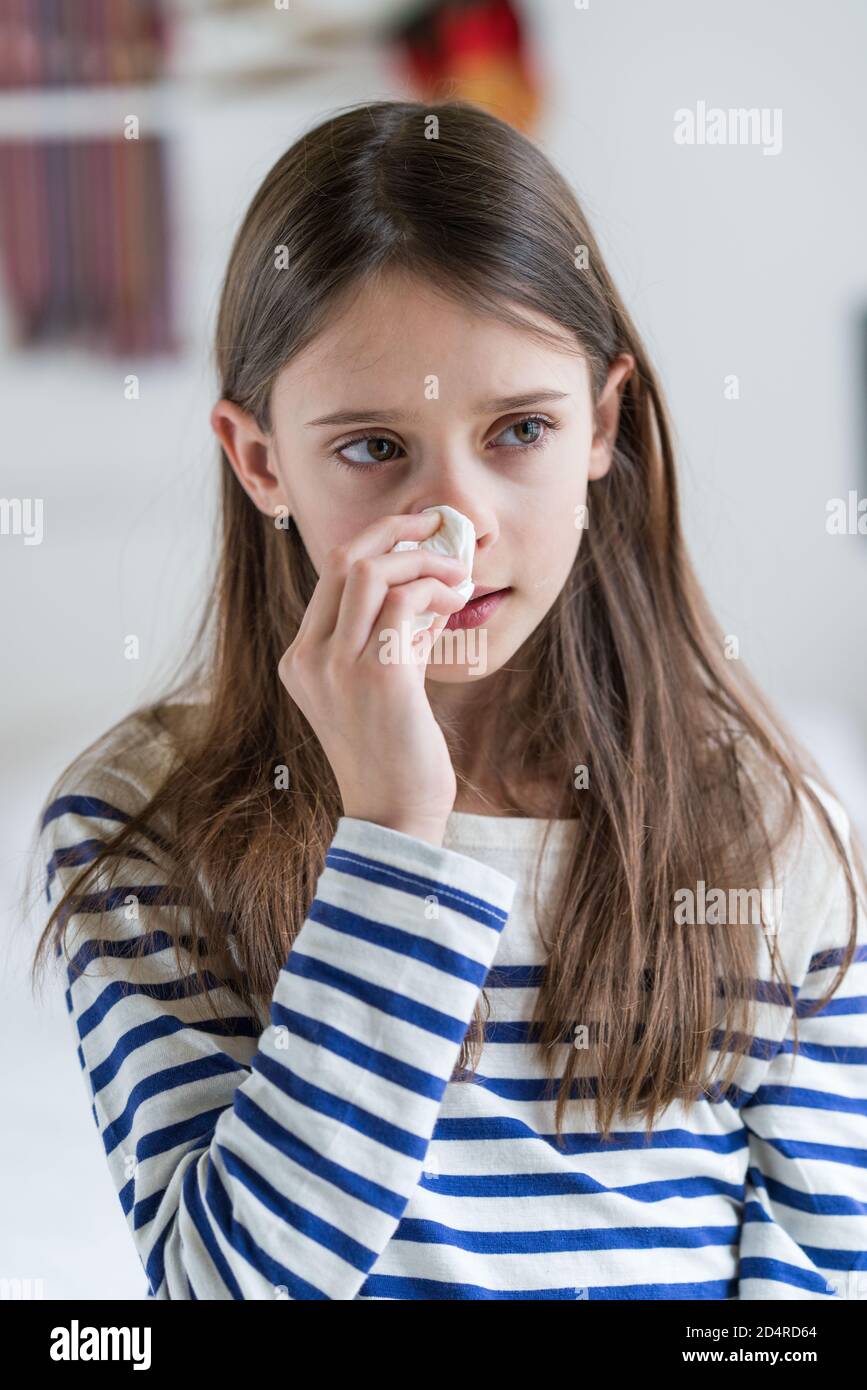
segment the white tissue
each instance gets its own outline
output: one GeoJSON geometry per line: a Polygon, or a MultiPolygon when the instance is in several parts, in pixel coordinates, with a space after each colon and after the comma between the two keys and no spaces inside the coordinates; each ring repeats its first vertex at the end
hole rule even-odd
{"type": "MultiPolygon", "coordinates": [[[[466,516],[450,506],[443,505],[424,508],[424,512],[437,511],[442,515],[442,524],[432,536],[423,541],[401,541],[392,546],[393,551],[409,550],[423,548],[461,559],[468,569],[467,578],[453,586],[466,602],[471,598],[475,587],[472,578],[472,566],[475,552],[476,536],[473,524],[466,516]]],[[[431,612],[425,612],[414,617],[412,625],[412,636],[431,627],[437,614],[431,612]]]]}

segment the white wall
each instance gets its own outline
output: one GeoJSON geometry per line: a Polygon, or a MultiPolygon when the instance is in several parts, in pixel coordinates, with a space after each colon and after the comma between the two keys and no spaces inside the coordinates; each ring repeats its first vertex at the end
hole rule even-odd
{"type": "Polygon", "coordinates": [[[867,187],[862,177],[867,111],[862,59],[867,48],[867,8],[857,0],[819,7],[804,0],[730,0],[716,7],[675,0],[652,5],[591,0],[589,11],[543,4],[532,7],[555,86],[548,146],[584,196],[619,283],[663,373],[683,449],[682,474],[687,529],[698,570],[728,630],[740,636],[742,656],[780,702],[840,706],[865,729],[867,715],[867,536],[832,537],[825,531],[826,501],[854,489],[867,496],[867,443],[861,430],[866,364],[858,358],[857,315],[867,317],[867,187]],[[768,157],[755,146],[678,146],[673,139],[673,112],[703,100],[709,106],[782,109],[782,150],[768,157]],[[722,380],[731,372],[740,378],[740,400],[725,400],[722,380]]]}
{"type": "MultiPolygon", "coordinates": [[[[727,631],[739,636],[743,658],[823,759],[858,821],[867,825],[866,538],[826,535],[825,501],[867,489],[853,316],[865,308],[863,149],[867,110],[863,72],[867,11],[859,0],[818,7],[806,0],[732,0],[720,7],[679,0],[594,0],[581,12],[564,0],[526,5],[544,74],[549,112],[540,139],[576,185],[666,385],[679,436],[687,533],[696,565],[727,631]],[[701,100],[711,105],[782,108],[784,148],[773,158],[754,147],[677,147],[672,114],[701,100]],[[724,400],[723,377],[739,376],[741,400],[724,400]]],[[[45,498],[45,540],[40,547],[0,537],[4,673],[2,855],[0,879],[11,947],[2,980],[3,1113],[16,1119],[0,1129],[0,1275],[45,1277],[50,1297],[143,1296],[144,1281],[104,1164],[59,993],[50,1009],[34,1011],[22,978],[34,933],[18,919],[15,897],[36,811],[60,765],[150,691],[186,637],[209,557],[216,457],[206,418],[214,397],[209,338],[229,242],[251,195],[273,160],[302,131],[347,101],[400,94],[387,64],[364,59],[340,76],[290,87],[261,100],[178,98],[175,163],[185,357],[175,364],[101,363],[73,353],[1,358],[3,495],[45,498]],[[124,661],[122,639],[133,632],[142,638],[141,661],[124,661]],[[124,401],[123,377],[132,370],[141,376],[141,400],[124,401]]]]}

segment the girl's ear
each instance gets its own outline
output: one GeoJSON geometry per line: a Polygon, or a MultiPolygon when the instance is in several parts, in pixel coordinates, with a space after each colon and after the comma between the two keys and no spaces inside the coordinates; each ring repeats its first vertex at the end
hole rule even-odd
{"type": "Polygon", "coordinates": [[[229,400],[221,399],[212,409],[210,423],[240,483],[258,509],[270,517],[276,516],[281,506],[291,512],[291,504],[281,480],[274,466],[274,450],[271,442],[261,430],[251,415],[229,400]]]}
{"type": "Polygon", "coordinates": [[[624,352],[614,359],[610,365],[605,385],[600,395],[596,410],[596,426],[590,453],[588,476],[591,480],[604,476],[609,470],[618,429],[622,393],[628,379],[635,367],[635,358],[624,352]]]}

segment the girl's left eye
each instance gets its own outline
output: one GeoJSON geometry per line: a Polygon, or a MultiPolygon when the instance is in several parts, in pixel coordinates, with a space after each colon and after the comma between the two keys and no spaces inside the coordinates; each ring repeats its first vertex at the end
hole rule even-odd
{"type": "MultiPolygon", "coordinates": [[[[401,446],[390,437],[372,434],[348,441],[336,447],[332,455],[338,465],[359,471],[373,472],[393,461],[397,454],[392,453],[387,457],[381,456],[391,450],[400,450],[401,446]],[[360,449],[367,452],[367,457],[348,458],[344,456],[351,449],[360,449]]],[[[556,422],[546,416],[528,416],[514,422],[494,438],[498,439],[512,431],[521,431],[530,426],[533,437],[529,439],[519,439],[516,444],[501,446],[514,450],[541,448],[547,444],[550,432],[560,427],[556,422]]]]}
{"type": "Polygon", "coordinates": [[[509,426],[495,438],[500,438],[502,434],[507,434],[511,431],[520,431],[529,425],[535,429],[532,438],[519,440],[517,445],[512,447],[524,448],[541,447],[548,442],[549,432],[560,427],[555,422],[546,417],[536,415],[525,417],[509,426]]]}

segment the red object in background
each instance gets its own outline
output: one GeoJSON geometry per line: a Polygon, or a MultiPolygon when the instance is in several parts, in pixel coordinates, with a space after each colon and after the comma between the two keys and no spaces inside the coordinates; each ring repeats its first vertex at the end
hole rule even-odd
{"type": "Polygon", "coordinates": [[[520,17],[511,0],[433,0],[392,31],[409,80],[423,100],[466,99],[484,107],[528,133],[534,128],[540,105],[540,93],[529,63],[520,17]]]}

